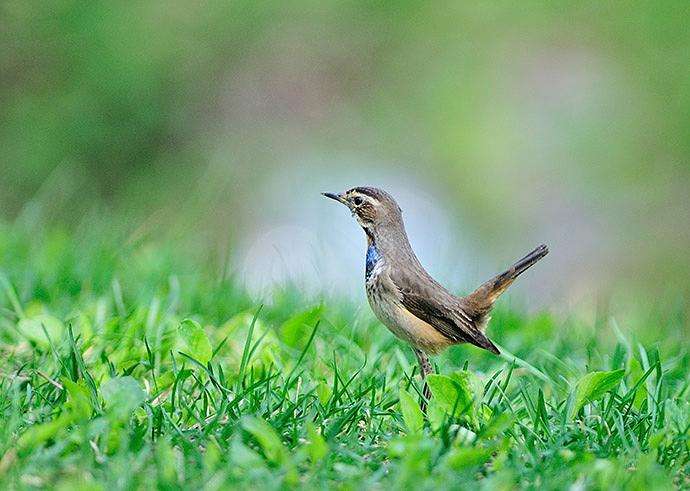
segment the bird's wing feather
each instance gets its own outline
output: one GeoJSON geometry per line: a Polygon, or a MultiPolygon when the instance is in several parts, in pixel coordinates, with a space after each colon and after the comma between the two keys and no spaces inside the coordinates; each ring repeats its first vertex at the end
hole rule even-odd
{"type": "Polygon", "coordinates": [[[390,277],[399,292],[403,306],[418,318],[429,324],[445,336],[456,342],[466,342],[495,353],[499,352],[497,348],[475,325],[472,319],[464,312],[458,299],[427,275],[414,278],[408,274],[400,273],[394,274],[390,277]]]}

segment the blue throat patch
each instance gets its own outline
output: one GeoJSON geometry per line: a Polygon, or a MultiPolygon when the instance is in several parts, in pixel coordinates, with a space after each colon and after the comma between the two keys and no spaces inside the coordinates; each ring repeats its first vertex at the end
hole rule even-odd
{"type": "Polygon", "coordinates": [[[376,247],[373,243],[367,248],[366,259],[366,269],[365,278],[368,279],[380,257],[376,247]]]}

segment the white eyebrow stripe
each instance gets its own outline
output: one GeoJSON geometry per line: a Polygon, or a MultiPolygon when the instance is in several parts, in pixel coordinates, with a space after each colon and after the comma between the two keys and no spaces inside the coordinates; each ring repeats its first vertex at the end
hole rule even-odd
{"type": "Polygon", "coordinates": [[[361,192],[355,191],[354,191],[350,193],[350,196],[355,197],[360,197],[369,201],[375,204],[380,203],[380,200],[370,195],[361,192]]]}

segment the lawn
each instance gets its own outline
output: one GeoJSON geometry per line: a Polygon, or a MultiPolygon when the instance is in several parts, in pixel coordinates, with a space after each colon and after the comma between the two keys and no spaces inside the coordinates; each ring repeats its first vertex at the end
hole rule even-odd
{"type": "Polygon", "coordinates": [[[96,220],[73,231],[22,223],[0,225],[0,467],[2,488],[115,489],[202,489],[253,488],[420,489],[668,489],[690,487],[690,407],[687,305],[682,301],[644,304],[633,317],[618,318],[614,308],[600,308],[594,317],[584,312],[527,314],[514,297],[502,299],[488,330],[505,352],[500,358],[472,347],[454,347],[435,361],[438,374],[429,379],[434,394],[426,419],[419,410],[420,387],[414,355],[376,321],[365,302],[303,295],[294,285],[257,300],[203,252],[165,241],[126,236],[96,220]]]}

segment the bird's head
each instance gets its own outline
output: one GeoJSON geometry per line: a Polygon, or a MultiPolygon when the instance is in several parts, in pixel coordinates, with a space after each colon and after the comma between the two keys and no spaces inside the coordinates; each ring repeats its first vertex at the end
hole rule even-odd
{"type": "Polygon", "coordinates": [[[340,193],[321,193],[327,197],[333,199],[347,206],[362,227],[369,236],[388,226],[398,226],[402,224],[402,219],[401,210],[391,195],[384,191],[373,187],[356,187],[340,193]]]}

